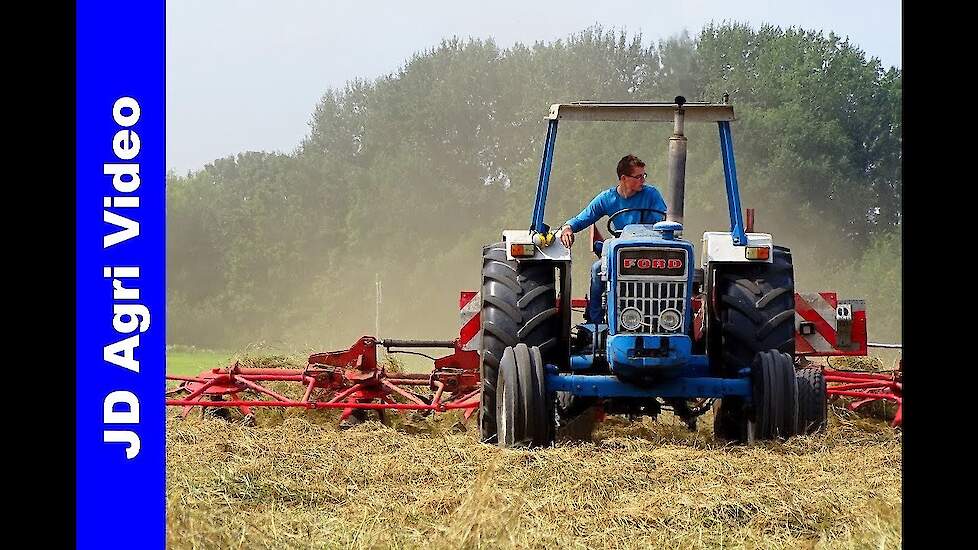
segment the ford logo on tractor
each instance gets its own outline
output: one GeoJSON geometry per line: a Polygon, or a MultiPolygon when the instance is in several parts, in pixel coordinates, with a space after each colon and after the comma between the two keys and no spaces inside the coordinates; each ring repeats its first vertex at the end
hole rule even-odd
{"type": "Polygon", "coordinates": [[[619,259],[620,275],[626,276],[633,275],[646,275],[681,276],[685,274],[685,263],[686,255],[685,251],[676,249],[665,249],[655,250],[643,249],[633,250],[625,249],[620,252],[619,259]]]}
{"type": "Polygon", "coordinates": [[[640,269],[682,269],[682,261],[678,259],[669,259],[667,260],[659,258],[652,259],[646,258],[632,259],[634,258],[627,258],[623,260],[623,267],[627,269],[637,266],[640,269]]]}

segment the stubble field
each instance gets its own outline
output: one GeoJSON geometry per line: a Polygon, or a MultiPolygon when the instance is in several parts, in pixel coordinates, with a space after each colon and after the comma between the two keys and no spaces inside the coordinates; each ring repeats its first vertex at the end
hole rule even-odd
{"type": "Polygon", "coordinates": [[[591,441],[562,441],[552,448],[532,451],[502,449],[477,442],[474,418],[464,423],[459,414],[394,419],[389,426],[373,420],[344,431],[336,426],[336,412],[270,409],[259,412],[257,427],[194,413],[184,420],[176,409],[167,412],[167,544],[173,548],[715,548],[895,548],[901,544],[901,435],[880,418],[859,417],[841,408],[831,408],[828,433],[750,446],[729,445],[712,438],[710,412],[691,433],[667,412],[656,422],[610,417],[596,429],[591,441]]]}

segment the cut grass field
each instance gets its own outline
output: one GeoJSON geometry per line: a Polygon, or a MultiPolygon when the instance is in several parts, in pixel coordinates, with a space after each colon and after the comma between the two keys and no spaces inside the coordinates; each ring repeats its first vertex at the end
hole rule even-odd
{"type": "MultiPolygon", "coordinates": [[[[564,441],[551,448],[533,451],[499,449],[476,441],[474,418],[464,424],[457,414],[423,418],[398,418],[390,426],[371,421],[346,431],[336,428],[336,411],[260,410],[256,428],[195,413],[183,420],[174,409],[167,416],[167,543],[173,548],[731,548],[895,548],[901,546],[901,438],[884,420],[864,418],[834,407],[828,433],[750,446],[728,445],[713,439],[709,413],[691,433],[665,412],[658,423],[611,417],[596,430],[593,441],[564,441]]],[[[199,356],[196,365],[211,361],[199,356]]]]}

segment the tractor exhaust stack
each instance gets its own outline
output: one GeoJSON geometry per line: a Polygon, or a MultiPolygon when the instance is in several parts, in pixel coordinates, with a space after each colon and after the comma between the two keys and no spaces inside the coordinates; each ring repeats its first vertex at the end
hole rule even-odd
{"type": "Polygon", "coordinates": [[[687,152],[687,139],[684,135],[684,122],[685,110],[683,106],[687,100],[682,96],[675,97],[676,108],[674,114],[674,133],[669,139],[668,178],[670,193],[667,220],[683,224],[684,202],[685,170],[687,152]]]}

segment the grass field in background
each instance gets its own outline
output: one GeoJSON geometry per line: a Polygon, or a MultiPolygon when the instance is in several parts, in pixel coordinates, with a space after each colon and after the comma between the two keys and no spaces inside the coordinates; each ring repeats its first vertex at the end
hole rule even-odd
{"type": "Polygon", "coordinates": [[[168,350],[166,356],[166,374],[185,375],[196,375],[205,370],[214,368],[227,366],[228,361],[233,357],[234,353],[226,351],[182,349],[168,350]]]}

